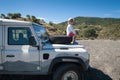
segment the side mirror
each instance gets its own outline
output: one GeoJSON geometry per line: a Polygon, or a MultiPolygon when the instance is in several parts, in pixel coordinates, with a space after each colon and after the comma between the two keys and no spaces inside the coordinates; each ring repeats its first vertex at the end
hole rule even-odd
{"type": "Polygon", "coordinates": [[[29,45],[34,46],[36,45],[36,42],[34,37],[32,35],[29,39],[29,45]]]}

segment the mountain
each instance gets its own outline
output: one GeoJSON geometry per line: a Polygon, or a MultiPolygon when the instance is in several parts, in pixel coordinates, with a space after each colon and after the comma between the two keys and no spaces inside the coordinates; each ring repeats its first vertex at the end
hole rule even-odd
{"type": "MultiPolygon", "coordinates": [[[[75,24],[76,26],[79,25],[100,25],[104,27],[107,27],[114,24],[119,24],[120,26],[120,18],[106,18],[92,17],[78,17],[74,18],[75,20],[74,26],[75,24]]],[[[68,21],[60,23],[60,25],[65,25],[67,22],[68,21]]]]}
{"type": "MultiPolygon", "coordinates": [[[[74,30],[75,28],[77,35],[78,33],[78,39],[120,39],[120,18],[107,18],[91,17],[79,17],[81,16],[73,18],[75,19],[75,21],[73,25],[74,25],[74,30]]],[[[57,33],[60,34],[66,34],[65,32],[67,25],[67,21],[57,24],[52,24],[56,30],[57,33]]]]}

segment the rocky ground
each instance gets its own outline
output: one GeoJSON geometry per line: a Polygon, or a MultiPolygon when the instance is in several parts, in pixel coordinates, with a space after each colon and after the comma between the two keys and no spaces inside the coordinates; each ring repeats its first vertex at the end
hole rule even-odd
{"type": "MultiPolygon", "coordinates": [[[[78,40],[78,43],[84,45],[86,49],[87,49],[91,56],[90,57],[90,67],[91,65],[90,71],[88,71],[86,72],[84,78],[85,76],[85,80],[120,80],[120,40],[116,41],[110,40],[78,40]]],[[[45,76],[28,76],[23,79],[21,78],[23,77],[20,77],[22,80],[50,80],[45,76]]],[[[8,77],[7,75],[8,79],[6,80],[13,80],[10,76],[8,77]]],[[[14,77],[14,80],[17,80],[20,78],[18,77],[15,79],[14,77]]],[[[7,79],[2,79],[5,80],[7,79]]],[[[4,77],[6,77],[5,75],[4,77]]]]}

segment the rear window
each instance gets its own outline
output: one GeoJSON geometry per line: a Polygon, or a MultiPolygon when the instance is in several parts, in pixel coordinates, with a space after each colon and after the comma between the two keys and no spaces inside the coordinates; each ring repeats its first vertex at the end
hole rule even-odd
{"type": "Polygon", "coordinates": [[[29,37],[31,36],[31,32],[29,28],[27,27],[9,27],[8,30],[8,45],[28,45],[29,43],[29,37]]]}

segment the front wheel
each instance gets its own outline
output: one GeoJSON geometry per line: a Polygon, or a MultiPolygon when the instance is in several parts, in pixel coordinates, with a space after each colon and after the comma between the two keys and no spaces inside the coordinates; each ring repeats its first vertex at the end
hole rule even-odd
{"type": "Polygon", "coordinates": [[[65,64],[61,66],[55,71],[53,78],[53,80],[82,80],[82,75],[81,68],[74,64],[65,64]]]}

